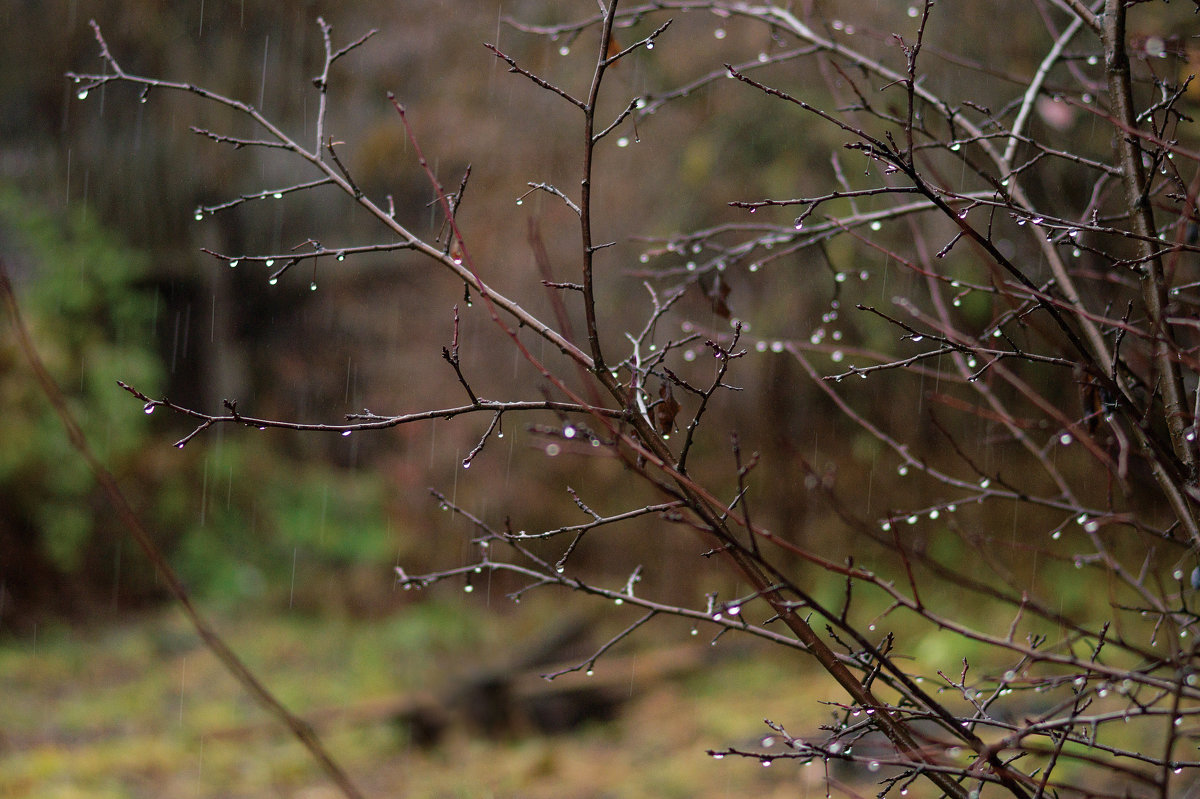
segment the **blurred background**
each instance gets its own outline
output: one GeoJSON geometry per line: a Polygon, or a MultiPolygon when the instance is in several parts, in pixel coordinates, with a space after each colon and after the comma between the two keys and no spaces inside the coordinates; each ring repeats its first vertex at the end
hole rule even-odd
{"type": "MultiPolygon", "coordinates": [[[[546,320],[554,317],[528,237],[532,223],[546,243],[555,280],[576,280],[578,229],[568,208],[526,184],[546,181],[576,194],[581,149],[578,111],[508,70],[482,46],[488,41],[567,90],[584,93],[594,60],[595,34],[553,39],[523,34],[503,21],[555,24],[594,12],[594,3],[406,1],[393,4],[230,1],[173,2],[0,2],[0,248],[37,345],[95,446],[192,590],[268,684],[302,712],[327,713],[335,752],[380,796],[793,795],[806,778],[709,762],[702,749],[760,734],[762,716],[783,712],[815,728],[814,696],[780,696],[803,660],[757,654],[733,642],[715,663],[688,646],[696,631],[666,622],[653,642],[685,646],[658,672],[651,654],[614,661],[593,712],[570,705],[574,744],[549,735],[528,709],[494,726],[474,717],[441,748],[420,748],[413,714],[434,707],[470,706],[478,680],[532,669],[525,641],[548,663],[583,657],[632,619],[565,595],[506,598],[519,584],[498,579],[461,596],[444,584],[424,597],[395,589],[394,565],[413,573],[463,564],[473,556],[469,527],[430,497],[431,486],[492,524],[536,531],[586,520],[565,489],[604,514],[658,500],[611,460],[565,447],[552,456],[533,424],[561,425],[556,417],[509,419],[467,470],[461,466],[490,420],[467,417],[345,437],[218,427],[175,450],[192,425],[160,409],[149,416],[116,382],[213,414],[230,398],[244,414],[334,424],[351,412],[399,413],[462,404],[464,392],[441,355],[460,305],[463,370],[481,397],[538,400],[548,388],[461,288],[409,253],[367,255],[297,267],[272,287],[259,264],[232,269],[200,248],[233,256],[286,251],[313,238],[331,250],[388,240],[336,192],[320,190],[255,201],[196,220],[196,208],[310,179],[277,153],[217,145],[190,130],[256,137],[246,120],[191,96],[108,85],[83,97],[63,73],[105,70],[89,21],[94,19],[126,72],[196,83],[254,106],[311,148],[323,47],[316,17],[323,14],[339,47],[376,27],[380,33],[333,68],[327,130],[361,189],[418,233],[436,235],[441,216],[386,92],[405,104],[434,172],[449,190],[472,168],[459,220],[481,276],[546,320]],[[628,702],[619,722],[591,725],[628,702]]],[[[0,341],[0,670],[10,700],[0,714],[0,792],[7,796],[317,796],[323,785],[301,752],[244,701],[167,602],[165,590],[111,513],[6,334],[0,341]]],[[[945,499],[903,479],[875,439],[850,426],[773,341],[807,341],[826,367],[895,338],[894,330],[830,313],[857,300],[906,293],[913,275],[838,240],[759,270],[743,263],[725,273],[733,315],[748,323],[747,351],[729,379],[744,390],[717,398],[722,428],[699,440],[691,471],[721,488],[737,487],[729,431],[764,459],[753,486],[757,522],[836,560],[857,550],[817,497],[820,482],[788,466],[799,452],[833,481],[864,484],[866,518],[945,499]]],[[[784,111],[734,81],[717,80],[664,105],[597,155],[597,239],[615,241],[598,262],[611,352],[650,314],[647,278],[660,288],[686,282],[690,252],[659,253],[667,236],[749,219],[728,201],[824,193],[836,179],[844,133],[784,111]]],[[[678,17],[655,49],[622,61],[611,74],[603,104],[610,118],[635,96],[665,93],[733,64],[775,54],[786,44],[761,27],[701,12],[678,17]]],[[[583,545],[570,564],[589,579],[620,586],[639,563],[647,566],[641,592],[702,608],[706,592],[735,596],[739,587],[700,557],[697,539],[647,523],[583,545]]],[[[987,36],[988,20],[958,18],[930,32],[931,77],[942,91],[1001,106],[1015,89],[999,75],[956,69],[944,53],[1030,75],[1047,46],[1042,24],[987,36]]],[[[856,15],[860,48],[895,63],[891,31],[911,29],[906,5],[801,3],[824,23],[856,15]]],[[[926,416],[910,412],[927,390],[914,380],[886,393],[848,386],[846,396],[920,440],[934,435],[926,416]]],[[[729,321],[700,281],[660,324],[673,330],[728,331],[729,321]]],[[[1106,159],[1108,137],[1064,109],[1047,108],[1035,125],[1069,129],[1076,151],[1106,159]]],[[[799,61],[759,73],[804,85],[813,104],[833,104],[827,76],[797,75],[799,61]]],[[[1086,199],[1090,187],[1032,175],[1030,193],[1086,199]]],[[[699,345],[680,371],[700,384],[711,377],[711,354],[699,345]]],[[[989,300],[969,297],[963,314],[991,318],[989,300]]],[[[663,21],[656,17],[618,34],[635,40],[663,21]]],[[[1073,386],[1044,388],[1078,411],[1073,386]]],[[[1015,451],[997,445],[990,467],[1002,470],[1015,451]]],[[[1187,17],[1165,11],[1154,24],[1170,31],[1187,17]]]]}

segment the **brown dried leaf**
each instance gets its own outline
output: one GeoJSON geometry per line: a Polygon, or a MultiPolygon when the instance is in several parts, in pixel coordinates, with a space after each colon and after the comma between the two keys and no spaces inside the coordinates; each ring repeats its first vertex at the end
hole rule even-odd
{"type": "Polygon", "coordinates": [[[659,390],[660,401],[654,408],[656,426],[661,434],[667,435],[675,429],[675,419],[681,407],[679,403],[673,396],[673,391],[669,383],[663,382],[659,390]]]}

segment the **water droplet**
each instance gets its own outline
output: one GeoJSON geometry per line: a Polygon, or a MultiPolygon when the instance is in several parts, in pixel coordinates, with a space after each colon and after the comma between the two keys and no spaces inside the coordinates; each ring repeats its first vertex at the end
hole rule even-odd
{"type": "Polygon", "coordinates": [[[940,515],[938,509],[933,509],[928,513],[930,520],[936,520],[940,515]]]}
{"type": "Polygon", "coordinates": [[[794,222],[793,226],[795,230],[801,230],[804,224],[802,219],[797,218],[794,222]]]}
{"type": "Polygon", "coordinates": [[[720,40],[726,38],[726,31],[722,28],[716,28],[713,34],[716,39],[720,40]]]}
{"type": "Polygon", "coordinates": [[[570,51],[569,46],[564,45],[559,48],[559,52],[560,56],[565,56],[569,55],[570,51]]]}
{"type": "Polygon", "coordinates": [[[264,264],[267,268],[271,268],[274,264],[275,263],[274,259],[267,259],[264,263],[264,264]]]}
{"type": "Polygon", "coordinates": [[[1059,443],[1064,446],[1066,446],[1072,443],[1073,439],[1070,433],[1063,432],[1059,437],[1059,443]]]}
{"type": "Polygon", "coordinates": [[[268,281],[269,285],[273,286],[277,284],[279,279],[275,277],[271,277],[268,281]]]}
{"type": "Polygon", "coordinates": [[[722,753],[715,752],[711,753],[711,757],[715,760],[719,760],[724,758],[726,756],[722,753]]]}
{"type": "Polygon", "coordinates": [[[229,268],[236,268],[239,264],[239,260],[237,259],[231,259],[228,264],[229,268]]]}
{"type": "Polygon", "coordinates": [[[909,473],[909,468],[907,464],[903,464],[897,467],[897,472],[899,476],[905,476],[909,473]]]}
{"type": "Polygon", "coordinates": [[[887,532],[891,530],[891,525],[888,521],[881,524],[881,531],[887,532]]]}
{"type": "Polygon", "coordinates": [[[342,437],[347,437],[351,435],[352,431],[350,430],[346,430],[341,433],[342,437]]]}
{"type": "Polygon", "coordinates": [[[585,672],[586,676],[590,677],[594,675],[594,669],[590,668],[585,672]]]}
{"type": "Polygon", "coordinates": [[[869,279],[870,275],[869,271],[865,270],[860,271],[859,276],[860,280],[865,282],[869,279]]]}
{"type": "Polygon", "coordinates": [[[345,252],[339,251],[336,257],[337,261],[341,262],[345,261],[346,256],[345,252]]]}
{"type": "Polygon", "coordinates": [[[572,425],[568,425],[563,428],[562,434],[564,438],[569,439],[574,438],[577,432],[577,430],[572,425]]]}
{"type": "Polygon", "coordinates": [[[911,6],[907,9],[907,13],[910,18],[916,18],[920,12],[915,6],[911,6]]]}
{"type": "Polygon", "coordinates": [[[629,143],[629,139],[626,137],[620,137],[616,143],[619,148],[623,148],[627,147],[629,143]]]}
{"type": "Polygon", "coordinates": [[[647,253],[642,253],[639,257],[639,262],[644,264],[649,262],[650,258],[647,253]]]}
{"type": "Polygon", "coordinates": [[[652,41],[648,41],[644,47],[648,50],[653,50],[654,48],[654,42],[652,41]]]}
{"type": "Polygon", "coordinates": [[[565,572],[565,566],[562,564],[558,564],[555,569],[556,573],[561,574],[565,572]]]}
{"type": "Polygon", "coordinates": [[[464,589],[463,589],[465,593],[472,593],[474,589],[473,585],[468,584],[466,586],[465,584],[464,589]]]}
{"type": "Polygon", "coordinates": [[[831,360],[835,363],[840,363],[844,358],[844,353],[840,350],[835,350],[830,354],[831,360]]]}
{"type": "Polygon", "coordinates": [[[843,272],[837,272],[834,276],[835,282],[841,283],[846,281],[846,274],[843,272]]]}
{"type": "Polygon", "coordinates": [[[546,444],[545,451],[546,455],[551,457],[555,457],[559,454],[561,450],[558,444],[554,443],[546,444]]]}
{"type": "Polygon", "coordinates": [[[152,413],[157,405],[154,401],[148,402],[144,405],[144,413],[148,415],[152,413]]]}
{"type": "Polygon", "coordinates": [[[619,597],[614,599],[614,604],[620,606],[618,605],[623,605],[623,599],[619,597]]]}
{"type": "Polygon", "coordinates": [[[1051,535],[1052,540],[1059,540],[1061,537],[1061,531],[1056,529],[1051,535]]]}
{"type": "Polygon", "coordinates": [[[178,449],[183,449],[185,446],[186,442],[180,441],[174,446],[178,449]]]}
{"type": "Polygon", "coordinates": [[[85,88],[80,90],[77,94],[77,98],[80,100],[85,100],[88,96],[89,90],[85,88]]]}
{"type": "Polygon", "coordinates": [[[278,200],[283,198],[283,193],[281,192],[275,192],[272,196],[273,196],[273,198],[278,200]]]}
{"type": "Polygon", "coordinates": [[[879,221],[873,221],[869,226],[872,231],[880,231],[882,228],[882,223],[879,221]]]}
{"type": "Polygon", "coordinates": [[[760,263],[754,262],[756,263],[751,263],[748,267],[748,271],[752,273],[757,272],[761,267],[760,263]]]}
{"type": "Polygon", "coordinates": [[[203,218],[203,209],[198,207],[194,213],[194,219],[197,221],[201,221],[203,218]]]}
{"type": "Polygon", "coordinates": [[[317,283],[313,280],[310,284],[310,291],[316,291],[317,289],[317,283]]]}
{"type": "Polygon", "coordinates": [[[916,524],[918,520],[918,516],[914,514],[909,516],[905,520],[907,524],[912,525],[916,524]]]}

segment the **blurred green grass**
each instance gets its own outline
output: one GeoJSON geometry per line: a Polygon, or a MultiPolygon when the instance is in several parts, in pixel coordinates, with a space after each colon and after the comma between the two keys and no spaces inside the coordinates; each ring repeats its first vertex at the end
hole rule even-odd
{"type": "MultiPolygon", "coordinates": [[[[58,627],[0,645],[0,679],[6,687],[6,701],[0,704],[0,797],[165,797],[334,796],[302,748],[245,696],[172,608],[120,626],[94,631],[58,627]]],[[[323,723],[319,728],[329,750],[371,796],[596,797],[794,796],[806,770],[782,762],[769,771],[751,762],[713,761],[704,750],[728,745],[751,746],[767,731],[760,721],[768,716],[798,729],[815,729],[824,711],[811,691],[822,682],[796,678],[809,668],[799,654],[754,652],[723,638],[719,646],[737,647],[739,653],[679,679],[652,684],[637,674],[637,658],[598,662],[597,675],[629,683],[632,698],[614,722],[586,724],[568,736],[515,735],[489,740],[455,728],[437,748],[414,747],[404,727],[387,721],[323,723]],[[629,675],[605,673],[609,668],[626,669],[629,675]]],[[[476,664],[501,662],[512,651],[513,627],[548,623],[562,603],[550,603],[507,619],[481,612],[477,606],[431,601],[411,605],[388,617],[361,621],[334,614],[224,613],[217,625],[256,673],[294,711],[303,716],[317,710],[353,706],[407,693],[438,690],[449,675],[476,664]]]]}

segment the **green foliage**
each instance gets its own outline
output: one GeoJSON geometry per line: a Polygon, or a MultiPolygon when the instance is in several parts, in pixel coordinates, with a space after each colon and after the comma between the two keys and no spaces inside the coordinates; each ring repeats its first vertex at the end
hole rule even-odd
{"type": "Polygon", "coordinates": [[[378,564],[382,574],[396,555],[395,531],[385,523],[383,482],[370,474],[341,472],[323,464],[303,464],[286,460],[259,441],[234,438],[208,450],[200,467],[200,480],[181,500],[192,509],[175,561],[182,575],[201,592],[225,599],[251,599],[261,597],[271,585],[286,586],[292,581],[298,560],[304,567],[303,579],[310,579],[313,567],[326,574],[362,564],[378,564]]]}
{"type": "MultiPolygon", "coordinates": [[[[385,521],[383,483],[366,475],[342,473],[322,465],[297,465],[274,451],[266,438],[237,438],[203,450],[175,450],[157,427],[171,420],[139,414],[136,402],[115,384],[119,378],[156,397],[165,389],[165,374],[154,347],[156,297],[147,287],[148,257],[121,242],[84,209],[56,215],[40,208],[12,189],[0,186],[0,233],[14,245],[7,259],[26,323],[38,349],[95,451],[118,478],[164,549],[193,590],[235,600],[261,597],[272,584],[287,585],[296,561],[327,574],[366,563],[386,566],[396,556],[396,545],[385,521]]],[[[157,593],[155,577],[139,554],[126,559],[118,574],[115,565],[127,537],[28,370],[14,340],[0,338],[0,467],[0,544],[23,555],[0,565],[0,576],[21,605],[21,581],[7,579],[15,568],[50,586],[69,580],[76,601],[100,594],[109,602],[116,579],[122,597],[136,599],[157,593]]]]}
{"type": "MultiPolygon", "coordinates": [[[[154,298],[135,286],[148,267],[143,255],[126,247],[83,210],[54,216],[6,186],[0,186],[0,229],[16,245],[8,260],[25,319],[41,354],[100,457],[119,473],[146,443],[145,425],[137,414],[130,414],[128,397],[114,385],[118,376],[151,391],[161,390],[164,375],[151,345],[154,298]]],[[[8,510],[4,521],[10,532],[35,529],[41,553],[58,569],[69,573],[80,568],[89,538],[96,530],[103,507],[92,498],[96,488],[85,464],[73,451],[56,416],[25,368],[15,342],[8,337],[0,347],[0,402],[5,410],[0,416],[0,493],[8,510]]]]}

